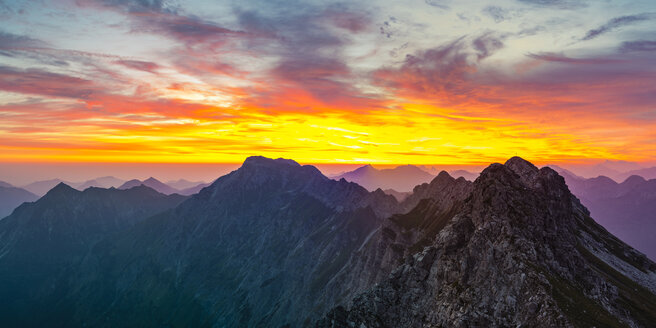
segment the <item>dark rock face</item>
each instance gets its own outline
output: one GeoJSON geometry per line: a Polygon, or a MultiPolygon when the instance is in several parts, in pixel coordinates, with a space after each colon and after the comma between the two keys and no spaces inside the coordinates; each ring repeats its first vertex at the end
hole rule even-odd
{"type": "Polygon", "coordinates": [[[591,219],[587,211],[569,191],[562,177],[549,168],[538,169],[519,158],[512,158],[505,165],[494,164],[487,168],[474,183],[472,193],[426,247],[410,256],[383,281],[354,299],[348,305],[335,308],[317,323],[317,327],[513,327],[517,326],[540,327],[587,327],[591,326],[632,327],[650,327],[656,318],[656,265],[606,232],[591,219]]]}
{"type": "Polygon", "coordinates": [[[461,207],[464,201],[470,194],[472,190],[472,183],[462,178],[454,179],[445,172],[442,172],[430,182],[416,187],[412,195],[401,204],[402,214],[396,214],[381,222],[380,227],[371,234],[366,241],[352,256],[344,270],[340,271],[328,284],[323,294],[323,298],[334,304],[344,304],[361,292],[386,278],[390,272],[401,264],[404,258],[415,253],[431,242],[435,236],[461,207]]]}

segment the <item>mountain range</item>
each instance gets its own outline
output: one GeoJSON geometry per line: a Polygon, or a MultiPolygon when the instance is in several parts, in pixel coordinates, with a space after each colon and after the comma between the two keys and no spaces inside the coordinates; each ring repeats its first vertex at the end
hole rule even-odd
{"type": "Polygon", "coordinates": [[[604,176],[612,179],[618,182],[621,182],[634,175],[640,176],[648,180],[651,179],[656,179],[656,167],[644,167],[639,164],[634,162],[604,160],[606,161],[590,166],[576,166],[568,167],[569,169],[550,164],[548,166],[553,168],[559,172],[566,170],[571,174],[584,178],[592,178],[600,176],[604,176]]]}
{"type": "Polygon", "coordinates": [[[102,261],[106,259],[93,257],[103,246],[103,239],[125,230],[152,215],[176,206],[186,198],[180,195],[166,196],[144,186],[137,187],[127,190],[89,188],[84,191],[79,191],[61,182],[36,202],[22,204],[11,215],[0,221],[0,282],[0,296],[3,300],[3,305],[0,309],[1,324],[8,327],[65,326],[54,322],[72,315],[73,309],[62,304],[61,297],[72,292],[75,276],[87,268],[103,264],[87,262],[92,258],[102,261]]]}
{"type": "Polygon", "coordinates": [[[609,231],[630,245],[643,252],[652,259],[656,259],[656,238],[653,237],[656,230],[656,179],[647,180],[640,176],[632,175],[619,184],[612,179],[604,176],[587,179],[576,175],[564,169],[560,169],[560,173],[564,178],[570,189],[591,212],[592,217],[609,231]]]}
{"type": "MultiPolygon", "coordinates": [[[[403,193],[411,192],[415,186],[429,182],[436,176],[426,171],[429,168],[410,165],[399,166],[391,169],[377,169],[370,165],[366,165],[354,170],[331,177],[337,180],[343,178],[348,181],[357,183],[371,191],[378,189],[387,190],[391,194],[402,197],[403,193]]],[[[456,177],[463,177],[472,182],[479,175],[465,170],[455,170],[450,173],[456,177]]],[[[430,169],[435,170],[435,168],[430,169]]]]}
{"type": "Polygon", "coordinates": [[[36,200],[40,197],[24,189],[15,187],[8,183],[0,181],[0,219],[1,219],[10,214],[16,207],[25,202],[31,202],[36,200]]]}
{"type": "Polygon", "coordinates": [[[81,192],[61,183],[36,202],[23,204],[0,223],[0,289],[3,300],[0,322],[15,327],[185,327],[475,327],[651,327],[656,318],[656,264],[605,230],[593,218],[558,173],[547,167],[540,169],[518,157],[487,167],[474,182],[442,172],[428,181],[415,186],[402,202],[378,188],[371,191],[345,179],[329,179],[314,167],[289,160],[249,157],[238,170],[228,173],[190,197],[163,194],[141,184],[128,190],[91,188],[81,192]]]}
{"type": "Polygon", "coordinates": [[[129,189],[138,186],[143,185],[151,188],[161,193],[168,195],[177,193],[183,195],[190,195],[198,193],[202,188],[209,186],[209,184],[200,182],[195,185],[185,180],[180,180],[173,182],[178,186],[184,187],[184,189],[177,189],[154,178],[151,177],[142,181],[137,179],[129,180],[117,188],[120,189],[129,189]]]}

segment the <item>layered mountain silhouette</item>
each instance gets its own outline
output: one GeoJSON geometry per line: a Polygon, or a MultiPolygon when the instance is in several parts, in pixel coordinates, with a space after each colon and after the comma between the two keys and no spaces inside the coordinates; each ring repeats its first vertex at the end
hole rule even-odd
{"type": "Polygon", "coordinates": [[[51,179],[49,180],[37,181],[24,186],[22,188],[30,192],[39,196],[39,197],[44,195],[50,190],[56,186],[64,181],[60,179],[51,179]]]}
{"type": "Polygon", "coordinates": [[[129,180],[117,188],[120,189],[129,189],[134,187],[143,185],[153,189],[161,193],[168,195],[175,194],[187,195],[192,195],[197,193],[203,188],[210,185],[206,183],[200,183],[187,187],[186,186],[190,184],[185,180],[181,182],[179,179],[175,184],[186,188],[181,189],[177,189],[154,178],[151,177],[142,181],[137,179],[129,180]]]}
{"type": "Polygon", "coordinates": [[[84,190],[91,187],[105,188],[118,187],[126,181],[110,176],[104,176],[106,177],[101,177],[93,179],[80,183],[72,183],[69,185],[76,189],[80,190],[84,190]]]}
{"type": "Polygon", "coordinates": [[[656,230],[656,179],[647,180],[640,176],[634,175],[619,183],[605,176],[587,179],[575,175],[564,169],[561,173],[570,189],[590,211],[593,218],[612,233],[630,245],[643,252],[652,259],[656,259],[656,238],[653,237],[656,230]]]}
{"type": "Polygon", "coordinates": [[[344,179],[330,180],[312,166],[302,166],[291,160],[250,157],[238,168],[184,201],[176,195],[166,196],[144,186],[124,190],[92,188],[82,192],[60,184],[39,201],[22,205],[0,224],[0,286],[3,300],[11,300],[0,312],[0,321],[10,326],[167,327],[187,326],[206,327],[418,327],[422,326],[489,327],[525,326],[548,327],[650,327],[656,320],[656,264],[603,229],[571,193],[562,177],[549,168],[539,169],[518,157],[486,168],[474,183],[442,172],[428,182],[417,185],[402,202],[378,189],[371,191],[344,179]],[[156,206],[148,207],[149,202],[128,192],[148,192],[156,206]]]}
{"type": "Polygon", "coordinates": [[[44,196],[47,192],[60,183],[64,183],[78,190],[84,190],[90,187],[106,188],[117,187],[126,182],[122,180],[111,176],[105,176],[81,182],[71,182],[58,179],[53,179],[33,182],[23,187],[25,189],[39,196],[44,196]]]}
{"type": "Polygon", "coordinates": [[[654,179],[656,179],[656,167],[651,167],[649,168],[644,168],[633,170],[623,173],[619,174],[617,177],[618,181],[623,181],[625,180],[631,176],[637,175],[649,180],[654,179]]]}
{"type": "Polygon", "coordinates": [[[178,190],[185,190],[190,188],[194,188],[200,185],[208,186],[210,184],[205,182],[197,181],[190,181],[183,179],[177,179],[179,180],[165,182],[167,183],[166,184],[178,190]]]}
{"type": "Polygon", "coordinates": [[[0,219],[1,219],[10,214],[16,207],[25,202],[32,202],[38,199],[38,196],[24,189],[15,187],[8,183],[0,181],[0,219]]]}
{"type": "Polygon", "coordinates": [[[397,192],[406,192],[410,191],[417,185],[430,181],[434,176],[416,166],[410,165],[401,166],[391,169],[377,169],[370,165],[365,165],[353,171],[347,172],[334,177],[337,181],[342,178],[348,181],[357,183],[362,186],[371,191],[375,190],[379,188],[384,190],[391,189],[397,192]]]}

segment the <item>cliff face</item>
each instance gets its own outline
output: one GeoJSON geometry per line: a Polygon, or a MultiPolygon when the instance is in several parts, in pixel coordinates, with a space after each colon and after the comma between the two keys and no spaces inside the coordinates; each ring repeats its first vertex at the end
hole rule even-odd
{"type": "Polygon", "coordinates": [[[586,327],[590,326],[649,327],[656,319],[656,265],[608,233],[591,219],[588,212],[569,191],[562,178],[550,168],[539,169],[519,158],[511,158],[505,165],[494,164],[487,168],[475,182],[467,199],[445,218],[425,212],[425,222],[447,221],[442,227],[436,227],[435,238],[413,254],[404,257],[404,263],[397,267],[381,282],[342,306],[338,306],[317,323],[318,327],[413,327],[433,326],[440,327],[504,327],[511,326],[548,327],[586,327]]]}

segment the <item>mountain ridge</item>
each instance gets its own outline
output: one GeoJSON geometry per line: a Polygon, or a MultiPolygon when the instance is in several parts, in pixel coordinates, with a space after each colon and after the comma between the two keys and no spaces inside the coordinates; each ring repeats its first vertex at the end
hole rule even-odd
{"type": "Polygon", "coordinates": [[[539,327],[557,327],[599,325],[648,327],[656,315],[655,276],[656,264],[610,235],[590,218],[588,212],[569,191],[563,178],[550,168],[539,169],[520,158],[511,158],[505,164],[492,164],[481,173],[461,212],[454,214],[431,243],[412,256],[406,257],[403,264],[392,271],[388,278],[353,300],[350,304],[337,306],[323,319],[317,322],[318,327],[376,327],[455,326],[484,326],[495,327],[525,325],[539,327]],[[636,281],[647,284],[641,287],[636,281]],[[527,304],[518,309],[517,304],[527,304]]]}
{"type": "Polygon", "coordinates": [[[143,185],[127,190],[90,188],[81,192],[61,183],[37,203],[21,205],[7,221],[0,221],[0,276],[26,277],[26,282],[9,285],[0,283],[1,295],[28,295],[33,289],[24,286],[35,285],[41,297],[26,303],[27,297],[0,310],[2,322],[27,325],[120,327],[199,326],[248,327],[252,326],[321,327],[511,326],[561,327],[580,326],[620,326],[648,327],[656,318],[656,264],[597,225],[558,173],[548,167],[540,169],[518,157],[488,166],[474,182],[442,172],[426,183],[416,186],[412,195],[400,202],[380,189],[371,192],[353,182],[329,179],[314,167],[290,160],[249,157],[240,168],[219,178],[198,193],[165,210],[142,216],[130,209],[144,204],[135,197],[114,198],[102,195],[142,191],[166,197],[143,185]],[[115,233],[97,235],[90,240],[79,239],[77,231],[95,222],[112,222],[112,217],[131,222],[115,233]],[[31,281],[21,270],[20,259],[59,249],[72,249],[51,259],[36,256],[31,263],[53,279],[31,281]],[[17,244],[11,240],[45,240],[49,230],[57,233],[57,247],[42,242],[17,244]],[[49,308],[30,317],[26,313],[36,308],[49,308]],[[93,197],[94,202],[76,202],[80,196],[93,197]],[[65,266],[65,271],[47,271],[65,266]]]}

